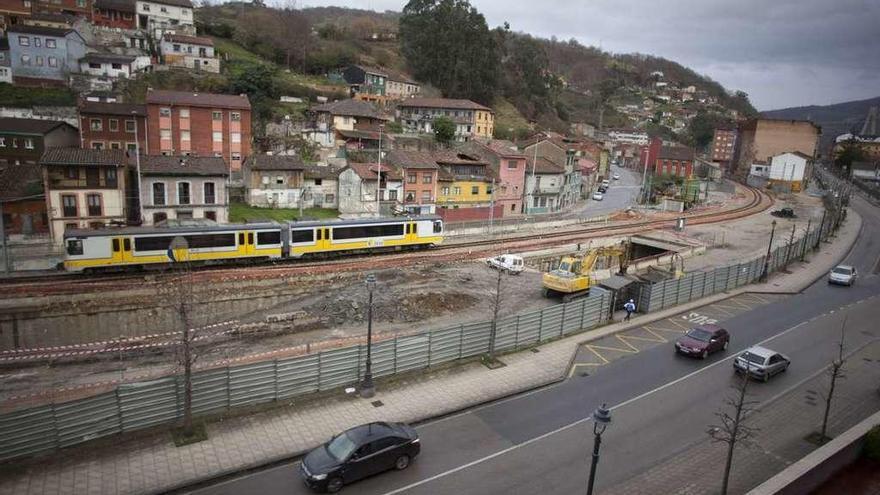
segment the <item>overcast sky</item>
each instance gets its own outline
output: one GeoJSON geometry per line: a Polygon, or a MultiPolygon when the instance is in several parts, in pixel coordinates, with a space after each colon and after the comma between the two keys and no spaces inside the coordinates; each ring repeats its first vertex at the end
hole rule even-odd
{"type": "MultiPolygon", "coordinates": [[[[507,20],[513,30],[548,38],[555,35],[560,40],[575,38],[582,43],[617,53],[637,52],[661,56],[683,64],[722,83],[726,88],[747,91],[755,107],[760,110],[815,104],[826,104],[880,96],[880,0],[632,0],[625,2],[613,0],[471,0],[472,5],[485,15],[491,29],[507,20]]],[[[397,0],[301,0],[297,3],[303,7],[334,5],[376,10],[402,10],[405,2],[397,0]]]]}

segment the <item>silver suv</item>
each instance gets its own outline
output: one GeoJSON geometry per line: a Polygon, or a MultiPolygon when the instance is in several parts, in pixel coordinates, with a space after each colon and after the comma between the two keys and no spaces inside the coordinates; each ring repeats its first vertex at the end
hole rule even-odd
{"type": "Polygon", "coordinates": [[[791,362],[789,358],[782,354],[760,346],[753,346],[742,353],[735,359],[733,365],[735,372],[739,373],[746,372],[751,376],[766,382],[773,375],[786,371],[791,362]]]}

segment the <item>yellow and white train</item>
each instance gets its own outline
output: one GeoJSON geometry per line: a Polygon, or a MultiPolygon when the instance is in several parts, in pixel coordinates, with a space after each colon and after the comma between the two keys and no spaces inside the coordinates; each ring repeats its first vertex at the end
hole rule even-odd
{"type": "Polygon", "coordinates": [[[235,224],[186,227],[134,227],[115,229],[81,230],[67,230],[64,235],[65,260],[63,266],[66,271],[77,271],[186,262],[208,263],[215,264],[234,260],[296,258],[344,252],[391,250],[439,245],[443,240],[443,222],[439,216],[421,216],[415,217],[273,223],[235,224]]]}

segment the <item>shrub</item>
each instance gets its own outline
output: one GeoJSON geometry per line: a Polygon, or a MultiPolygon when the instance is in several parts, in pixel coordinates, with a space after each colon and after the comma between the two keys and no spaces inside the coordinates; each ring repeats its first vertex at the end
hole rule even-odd
{"type": "Polygon", "coordinates": [[[867,433],[864,446],[863,454],[866,458],[877,461],[880,461],[880,425],[875,426],[867,433]]]}

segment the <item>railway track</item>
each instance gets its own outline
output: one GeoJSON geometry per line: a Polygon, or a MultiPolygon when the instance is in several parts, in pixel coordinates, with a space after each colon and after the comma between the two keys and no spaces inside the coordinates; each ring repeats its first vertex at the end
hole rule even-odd
{"type": "MultiPolygon", "coordinates": [[[[614,223],[563,229],[551,232],[512,235],[458,243],[445,244],[429,250],[367,254],[327,260],[291,260],[265,263],[200,267],[191,274],[195,282],[232,282],[298,275],[308,275],[369,269],[380,269],[419,264],[425,262],[453,262],[495,253],[504,250],[537,249],[558,244],[560,239],[572,242],[610,235],[622,235],[650,229],[673,228],[677,217],[685,217],[689,225],[695,225],[733,220],[765,210],[773,204],[773,200],[755,188],[743,187],[750,196],[747,203],[731,209],[699,211],[659,219],[635,220],[614,223]]],[[[2,282],[6,297],[23,297],[127,289],[137,286],[149,287],[158,283],[153,275],[163,274],[162,270],[156,269],[143,272],[97,274],[67,273],[63,272],[9,279],[2,282]]]]}

